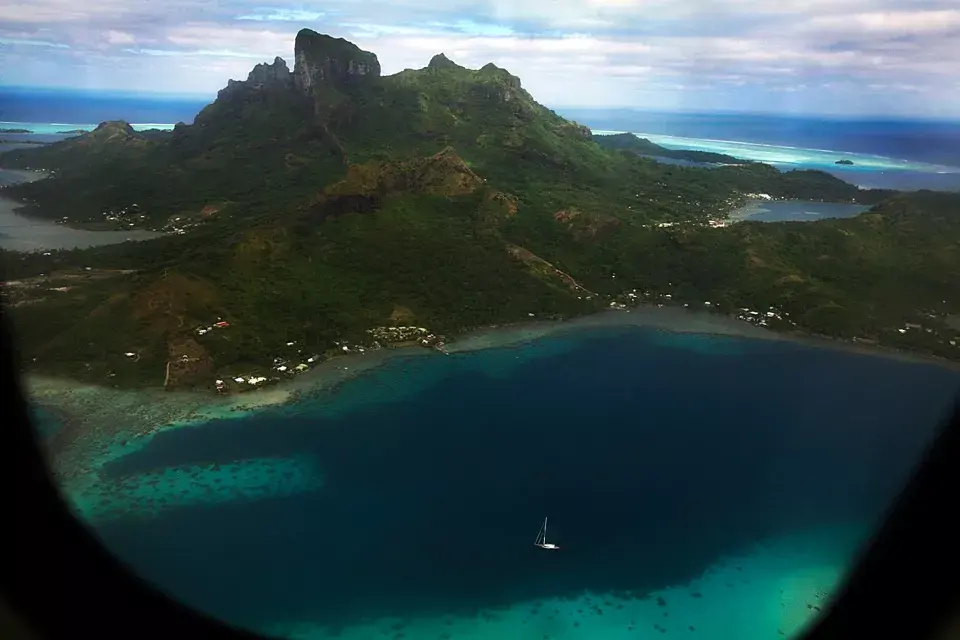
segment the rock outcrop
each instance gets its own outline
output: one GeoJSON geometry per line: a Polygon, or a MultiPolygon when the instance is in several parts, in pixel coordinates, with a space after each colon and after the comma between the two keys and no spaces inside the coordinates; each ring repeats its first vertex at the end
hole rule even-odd
{"type": "Polygon", "coordinates": [[[302,29],[296,36],[295,45],[294,84],[303,94],[317,96],[325,87],[343,91],[359,84],[365,79],[379,77],[381,70],[379,62],[375,54],[362,50],[349,41],[318,33],[308,29],[302,29]]]}
{"type": "Polygon", "coordinates": [[[240,94],[256,95],[265,90],[287,90],[293,86],[293,75],[282,58],[276,57],[273,63],[260,63],[254,66],[245,81],[228,80],[227,86],[218,92],[218,100],[229,99],[240,94]]]}
{"type": "Polygon", "coordinates": [[[275,86],[288,87],[293,85],[293,75],[282,58],[276,57],[272,64],[263,63],[257,64],[249,74],[246,81],[248,85],[254,87],[275,86]]]}
{"type": "Polygon", "coordinates": [[[443,53],[439,53],[432,57],[426,68],[435,70],[458,69],[465,69],[451,60],[443,53]]]}
{"type": "Polygon", "coordinates": [[[496,76],[503,79],[505,85],[515,90],[520,90],[522,87],[519,77],[513,75],[505,69],[498,66],[491,62],[483,66],[479,71],[484,74],[496,76]]]}
{"type": "Polygon", "coordinates": [[[381,69],[375,54],[364,51],[349,41],[318,33],[308,29],[302,29],[296,36],[294,51],[294,68],[292,73],[283,58],[276,57],[272,63],[260,63],[253,68],[245,81],[230,80],[218,94],[218,99],[230,99],[241,94],[247,99],[254,99],[263,90],[270,92],[277,90],[283,91],[295,88],[298,92],[316,101],[318,113],[326,106],[333,106],[351,89],[363,84],[364,80],[379,77],[381,69]]]}
{"type": "Polygon", "coordinates": [[[560,129],[560,131],[563,135],[583,140],[592,140],[593,138],[592,132],[590,128],[573,121],[564,121],[560,129]]]}

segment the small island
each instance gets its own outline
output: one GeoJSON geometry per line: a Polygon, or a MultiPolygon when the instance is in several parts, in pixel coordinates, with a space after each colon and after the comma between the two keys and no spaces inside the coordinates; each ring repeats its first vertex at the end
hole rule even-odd
{"type": "Polygon", "coordinates": [[[835,164],[840,165],[854,165],[854,162],[848,159],[842,159],[837,161],[836,160],[835,164]]]}
{"type": "Polygon", "coordinates": [[[0,134],[29,134],[33,131],[27,129],[19,128],[0,128],[0,134]]]}

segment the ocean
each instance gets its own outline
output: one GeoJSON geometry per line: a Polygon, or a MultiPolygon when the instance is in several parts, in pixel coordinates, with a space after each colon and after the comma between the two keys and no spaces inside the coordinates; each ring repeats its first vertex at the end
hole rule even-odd
{"type": "Polygon", "coordinates": [[[706,113],[659,113],[630,110],[568,109],[558,113],[587,125],[597,134],[631,132],[668,148],[718,152],[744,159],[769,163],[782,170],[801,169],[822,170],[864,188],[886,188],[902,190],[926,189],[960,191],[960,121],[926,120],[891,120],[706,113]],[[840,160],[852,161],[853,165],[837,165],[840,160]]]}
{"type": "Polygon", "coordinates": [[[671,332],[650,328],[604,327],[554,335],[509,347],[398,358],[301,401],[244,417],[165,431],[103,465],[98,481],[73,497],[81,511],[101,508],[92,524],[105,544],[139,573],[185,602],[243,627],[304,639],[612,640],[649,637],[756,640],[793,635],[820,611],[930,440],[960,381],[960,373],[945,367],[772,340],[671,332]],[[554,552],[532,545],[545,517],[554,552]]]}
{"type": "Polygon", "coordinates": [[[633,110],[565,109],[558,113],[598,129],[637,131],[655,135],[710,140],[735,141],[795,149],[834,150],[850,153],[909,160],[927,164],[960,167],[960,120],[848,118],[784,115],[715,113],[668,113],[633,110]]]}
{"type": "Polygon", "coordinates": [[[729,215],[731,219],[743,220],[748,219],[754,222],[774,222],[795,221],[808,222],[830,218],[839,218],[854,217],[870,209],[870,206],[841,203],[813,202],[788,200],[778,201],[757,199],[752,200],[742,207],[729,215]]]}
{"type": "MultiPolygon", "coordinates": [[[[892,119],[860,119],[803,116],[707,113],[663,113],[624,109],[558,109],[559,114],[589,126],[596,133],[632,132],[669,148],[713,151],[772,164],[781,169],[820,169],[865,188],[960,190],[960,121],[892,119]],[[837,160],[853,160],[854,165],[836,165],[837,160]]],[[[83,91],[0,88],[0,128],[25,128],[33,132],[24,138],[15,134],[0,134],[0,140],[7,142],[25,139],[44,141],[58,140],[64,131],[94,128],[101,120],[124,119],[136,128],[171,128],[178,122],[191,123],[196,114],[215,97],[122,94],[83,91]]]]}
{"type": "Polygon", "coordinates": [[[66,130],[91,127],[103,121],[120,119],[143,125],[157,124],[171,126],[179,122],[192,123],[196,114],[216,97],[186,97],[77,90],[1,87],[0,92],[0,128],[26,128],[36,133],[55,133],[66,130]]]}

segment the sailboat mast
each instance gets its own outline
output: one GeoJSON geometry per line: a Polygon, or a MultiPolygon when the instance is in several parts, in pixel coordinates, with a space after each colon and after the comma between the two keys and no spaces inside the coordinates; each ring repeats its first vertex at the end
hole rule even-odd
{"type": "Polygon", "coordinates": [[[548,517],[545,517],[543,528],[543,543],[546,544],[546,537],[547,521],[548,517]]]}

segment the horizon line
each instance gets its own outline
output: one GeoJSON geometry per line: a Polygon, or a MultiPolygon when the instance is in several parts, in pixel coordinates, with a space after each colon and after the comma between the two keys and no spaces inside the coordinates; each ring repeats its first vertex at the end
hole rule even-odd
{"type": "MultiPolygon", "coordinates": [[[[956,124],[960,124],[960,114],[954,115],[867,113],[828,113],[812,111],[807,112],[793,111],[759,111],[748,109],[727,109],[705,110],[687,107],[666,108],[625,105],[588,106],[584,105],[543,105],[556,112],[567,111],[596,112],[630,112],[661,115],[731,115],[789,119],[794,118],[814,118],[828,120],[887,121],[930,121],[956,124]]],[[[166,101],[185,101],[209,104],[215,101],[216,93],[178,93],[154,91],[133,91],[126,89],[113,89],[82,87],[10,85],[0,84],[0,93],[13,93],[17,92],[32,93],[75,94],[100,95],[104,97],[151,98],[166,101]]]]}
{"type": "Polygon", "coordinates": [[[205,93],[180,93],[168,92],[119,89],[81,87],[11,85],[0,83],[0,92],[64,93],[87,94],[101,95],[107,97],[113,96],[162,98],[188,100],[205,100],[209,103],[216,99],[216,93],[211,94],[205,93]]]}
{"type": "Polygon", "coordinates": [[[862,122],[905,121],[932,121],[955,124],[960,124],[960,114],[954,115],[909,114],[893,113],[857,113],[782,111],[759,111],[747,109],[723,109],[707,110],[685,107],[668,108],[660,107],[610,106],[599,107],[594,106],[550,106],[556,112],[566,111],[571,112],[630,112],[659,115],[718,115],[745,116],[788,119],[799,118],[809,118],[829,120],[856,120],[862,122]]]}

